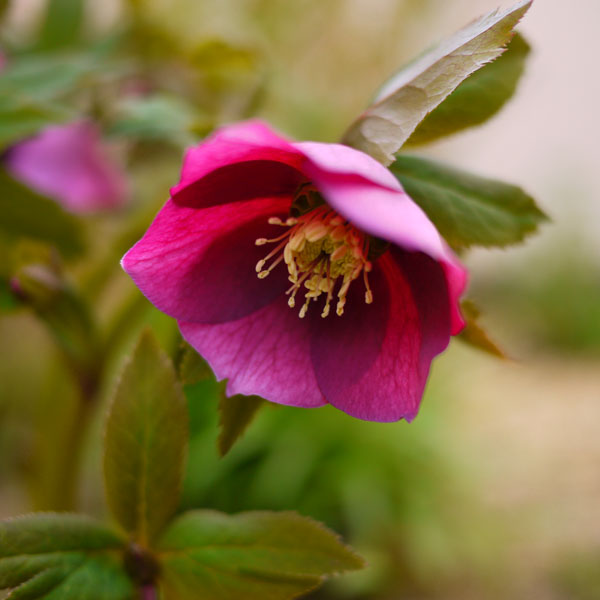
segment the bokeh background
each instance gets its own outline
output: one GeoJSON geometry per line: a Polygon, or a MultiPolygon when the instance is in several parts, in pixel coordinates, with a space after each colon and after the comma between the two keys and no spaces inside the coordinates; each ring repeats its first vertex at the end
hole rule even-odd
{"type": "MultiPolygon", "coordinates": [[[[266,407],[226,459],[217,457],[216,383],[202,383],[186,389],[190,400],[192,440],[183,504],[233,511],[257,508],[294,509],[327,522],[369,559],[368,570],[330,582],[314,598],[417,599],[521,598],[593,600],[600,597],[600,219],[598,164],[600,83],[598,71],[600,6],[596,0],[536,0],[519,29],[533,46],[526,72],[513,100],[490,122],[419,151],[465,169],[520,185],[537,199],[553,221],[522,246],[501,251],[474,250],[464,258],[472,273],[470,294],[483,309],[485,327],[511,358],[501,361],[454,341],[446,354],[436,360],[420,415],[411,425],[361,423],[329,408],[314,410],[266,407]]],[[[95,514],[104,514],[99,458],[105,397],[140,327],[149,322],[174,356],[180,341],[172,322],[148,305],[118,268],[118,256],[143,231],[177,179],[182,148],[221,123],[252,116],[264,118],[293,138],[335,141],[385,78],[415,54],[497,4],[494,0],[147,0],[125,2],[105,0],[86,4],[86,34],[73,53],[116,35],[121,52],[134,67],[124,86],[104,91],[98,102],[110,107],[97,116],[115,155],[131,179],[129,206],[109,215],[81,217],[89,246],[86,257],[65,266],[69,278],[81,286],[103,328],[114,328],[114,347],[86,446],[79,506],[95,514]],[[121,112],[126,95],[159,94],[168,108],[115,129],[111,111],[121,112]]],[[[77,401],[73,382],[45,329],[28,309],[0,314],[0,517],[53,506],[77,401]]],[[[7,5],[3,23],[4,55],[35,42],[44,1],[15,0],[7,5]]]]}

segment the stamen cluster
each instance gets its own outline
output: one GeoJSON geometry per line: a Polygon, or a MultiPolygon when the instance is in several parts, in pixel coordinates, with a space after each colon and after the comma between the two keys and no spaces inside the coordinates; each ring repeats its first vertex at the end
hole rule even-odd
{"type": "Polygon", "coordinates": [[[373,295],[368,282],[368,274],[372,268],[372,263],[368,260],[369,250],[369,237],[357,229],[326,205],[321,205],[298,217],[290,217],[284,221],[276,216],[268,219],[269,224],[289,228],[285,233],[272,239],[260,238],[255,241],[258,246],[273,243],[278,245],[255,265],[259,278],[265,278],[282,260],[287,265],[291,286],[285,293],[289,296],[288,305],[293,308],[296,303],[296,296],[301,289],[305,288],[304,302],[299,312],[300,319],[306,315],[311,301],[325,294],[325,304],[321,314],[323,318],[328,316],[335,289],[338,283],[336,313],[340,317],[343,313],[350,284],[362,274],[365,287],[365,301],[368,305],[373,302],[373,295]],[[265,269],[265,265],[271,260],[271,264],[265,269]]]}

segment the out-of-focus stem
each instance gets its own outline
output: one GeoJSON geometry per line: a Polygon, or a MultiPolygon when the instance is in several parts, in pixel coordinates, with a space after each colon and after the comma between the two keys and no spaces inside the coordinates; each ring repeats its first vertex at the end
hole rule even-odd
{"type": "Polygon", "coordinates": [[[49,508],[68,511],[77,509],[78,482],[82,464],[82,456],[87,434],[96,404],[95,400],[97,391],[97,386],[92,387],[86,383],[88,387],[80,386],[80,393],[64,442],[65,454],[57,478],[56,486],[57,494],[55,500],[55,506],[49,508]]]}

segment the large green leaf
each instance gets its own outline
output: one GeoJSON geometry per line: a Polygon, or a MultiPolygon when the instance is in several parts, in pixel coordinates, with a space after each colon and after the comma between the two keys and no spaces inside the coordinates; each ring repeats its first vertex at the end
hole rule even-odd
{"type": "Polygon", "coordinates": [[[170,519],[177,506],[183,477],[188,437],[188,419],[186,402],[174,370],[167,356],[162,352],[150,331],[144,331],[141,336],[132,356],[125,368],[115,392],[106,425],[104,464],[106,491],[109,506],[122,527],[144,546],[149,545],[170,519]]]}
{"type": "Polygon", "coordinates": [[[121,564],[121,555],[125,546],[124,540],[114,531],[91,519],[79,515],[42,513],[0,522],[0,589],[11,589],[10,599],[23,600],[133,600],[135,591],[121,564]]]}
{"type": "Polygon", "coordinates": [[[82,237],[81,226],[75,217],[67,213],[55,202],[39,195],[13,179],[0,168],[0,227],[0,235],[12,241],[21,238],[30,238],[48,243],[56,247],[64,256],[74,256],[80,254],[84,247],[82,237]]]}
{"type": "Polygon", "coordinates": [[[211,511],[192,511],[181,516],[168,528],[157,547],[162,565],[160,584],[165,600],[278,600],[293,598],[317,586],[328,576],[364,567],[362,559],[340,542],[336,535],[317,522],[293,513],[270,513],[266,512],[246,513],[230,516],[211,511]]]}
{"type": "Polygon", "coordinates": [[[522,241],[526,235],[533,233],[541,222],[548,220],[531,197],[518,187],[497,181],[469,174],[437,162],[417,157],[401,155],[389,168],[399,180],[408,194],[425,212],[451,246],[458,249],[477,245],[487,247],[510,245],[522,241]]]}
{"type": "Polygon", "coordinates": [[[532,0],[521,0],[511,9],[504,11],[495,11],[480,18],[426,52],[402,69],[385,84],[376,97],[374,102],[350,127],[342,139],[344,143],[362,150],[386,165],[392,162],[396,153],[428,113],[438,106],[460,83],[477,70],[500,55],[513,34],[513,29],[531,4],[532,0]]]}
{"type": "Polygon", "coordinates": [[[239,394],[231,397],[222,396],[219,402],[219,421],[220,431],[218,441],[218,449],[221,456],[225,456],[236,442],[243,434],[256,415],[258,410],[263,406],[265,401],[260,396],[246,396],[239,394]]]}
{"type": "Polygon", "coordinates": [[[525,61],[531,48],[520,34],[516,34],[505,52],[497,59],[478,70],[464,81],[434,110],[426,116],[406,142],[405,147],[424,144],[441,137],[455,133],[469,127],[481,124],[498,112],[514,93],[525,66],[525,61]]]}

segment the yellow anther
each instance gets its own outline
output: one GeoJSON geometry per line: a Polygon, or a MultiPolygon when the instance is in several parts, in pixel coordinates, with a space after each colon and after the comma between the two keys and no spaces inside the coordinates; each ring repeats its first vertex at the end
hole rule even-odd
{"type": "Polygon", "coordinates": [[[258,246],[270,243],[277,244],[273,250],[256,264],[257,277],[265,279],[279,263],[284,261],[288,270],[288,278],[292,286],[285,292],[289,297],[287,303],[293,309],[296,305],[296,296],[301,290],[304,294],[304,301],[299,312],[299,318],[305,318],[311,302],[325,295],[325,302],[320,316],[326,318],[330,313],[333,296],[338,286],[336,312],[340,317],[343,313],[350,285],[362,272],[365,286],[365,301],[368,305],[373,302],[373,294],[369,286],[367,275],[372,269],[372,264],[367,259],[369,244],[369,239],[326,205],[320,205],[298,217],[289,217],[284,221],[278,217],[271,217],[268,224],[289,227],[286,233],[273,239],[259,238],[254,242],[258,246]],[[265,265],[272,259],[271,263],[265,270],[265,265]]]}

